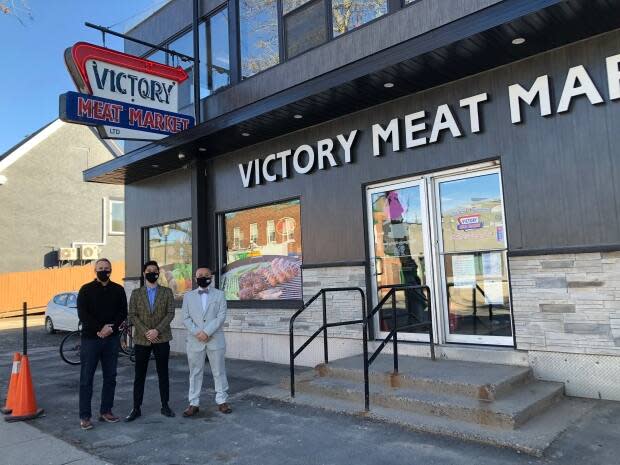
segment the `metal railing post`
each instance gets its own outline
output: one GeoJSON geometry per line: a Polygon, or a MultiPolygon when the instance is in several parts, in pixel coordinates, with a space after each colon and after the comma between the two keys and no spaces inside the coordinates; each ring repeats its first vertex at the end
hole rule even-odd
{"type": "Polygon", "coordinates": [[[362,324],[363,350],[364,372],[364,393],[365,411],[369,411],[369,377],[368,354],[368,324],[366,312],[366,305],[363,292],[361,295],[362,299],[362,324]]]}
{"type": "Polygon", "coordinates": [[[290,349],[290,387],[291,397],[295,397],[294,372],[294,361],[295,357],[294,352],[294,339],[293,326],[293,322],[291,319],[289,331],[290,349]]]}
{"type": "Polygon", "coordinates": [[[430,288],[426,288],[428,295],[429,317],[429,336],[430,350],[431,358],[434,362],[436,359],[435,355],[434,342],[433,329],[433,325],[432,310],[433,312],[432,303],[432,298],[430,292],[430,288]]]}
{"type": "Polygon", "coordinates": [[[324,329],[323,333],[324,351],[324,361],[327,365],[329,361],[328,353],[327,326],[326,328],[327,323],[327,319],[326,296],[326,292],[323,291],[322,295],[323,315],[323,325],[324,329]]]}
{"type": "Polygon", "coordinates": [[[23,355],[27,355],[27,346],[28,348],[27,341],[27,302],[23,302],[23,355]]]}
{"type": "Polygon", "coordinates": [[[397,325],[396,302],[396,290],[392,288],[392,309],[394,330],[393,343],[393,354],[394,362],[393,360],[394,369],[394,373],[398,373],[399,369],[398,364],[398,334],[397,325]]]}

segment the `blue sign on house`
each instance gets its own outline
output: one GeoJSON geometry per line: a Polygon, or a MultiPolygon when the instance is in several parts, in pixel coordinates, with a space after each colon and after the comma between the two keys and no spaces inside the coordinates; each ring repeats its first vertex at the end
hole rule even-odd
{"type": "Polygon", "coordinates": [[[60,96],[60,119],[67,122],[96,126],[108,126],[142,131],[169,136],[183,131],[194,126],[195,122],[194,118],[190,116],[127,103],[75,92],[68,92],[60,96]]]}

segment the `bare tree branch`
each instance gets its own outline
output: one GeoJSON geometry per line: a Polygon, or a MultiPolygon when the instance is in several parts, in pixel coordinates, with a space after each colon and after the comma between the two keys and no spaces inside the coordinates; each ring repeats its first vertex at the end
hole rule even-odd
{"type": "Polygon", "coordinates": [[[11,16],[15,17],[23,26],[26,26],[25,19],[32,20],[34,19],[31,8],[28,5],[26,0],[0,0],[0,13],[11,16]]]}

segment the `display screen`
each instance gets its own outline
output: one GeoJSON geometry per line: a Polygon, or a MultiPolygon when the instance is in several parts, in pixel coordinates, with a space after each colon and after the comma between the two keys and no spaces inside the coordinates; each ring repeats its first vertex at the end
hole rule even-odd
{"type": "Polygon", "coordinates": [[[226,244],[225,263],[222,286],[228,300],[302,300],[302,281],[301,276],[302,254],[300,200],[292,200],[286,202],[224,214],[226,244]]]}
{"type": "Polygon", "coordinates": [[[183,221],[148,228],[148,259],[157,261],[160,268],[160,284],[171,288],[176,299],[181,299],[184,293],[192,289],[192,240],[191,221],[183,221]]]}

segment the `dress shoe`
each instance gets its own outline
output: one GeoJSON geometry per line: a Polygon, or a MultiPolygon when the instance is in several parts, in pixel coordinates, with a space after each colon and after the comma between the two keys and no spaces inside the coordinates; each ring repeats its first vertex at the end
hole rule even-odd
{"type": "Polygon", "coordinates": [[[232,413],[232,409],[230,407],[227,403],[223,403],[218,405],[218,408],[221,413],[228,414],[232,413]]]}
{"type": "Polygon", "coordinates": [[[120,418],[116,416],[111,412],[107,412],[109,413],[104,413],[99,415],[99,421],[103,422],[112,423],[116,423],[120,421],[120,418]]]}
{"type": "Polygon", "coordinates": [[[85,418],[87,419],[81,419],[80,422],[80,426],[82,430],[88,430],[93,429],[93,425],[90,418],[85,418]]]}
{"type": "Polygon", "coordinates": [[[161,409],[161,414],[167,417],[171,417],[169,418],[175,417],[175,413],[170,409],[168,405],[163,405],[161,409]]]}
{"type": "Polygon", "coordinates": [[[130,413],[124,420],[126,422],[131,422],[141,416],[141,412],[140,408],[134,408],[130,413]]]}
{"type": "Polygon", "coordinates": [[[192,417],[196,415],[199,411],[199,407],[190,405],[183,413],[183,416],[186,417],[192,417]]]}

